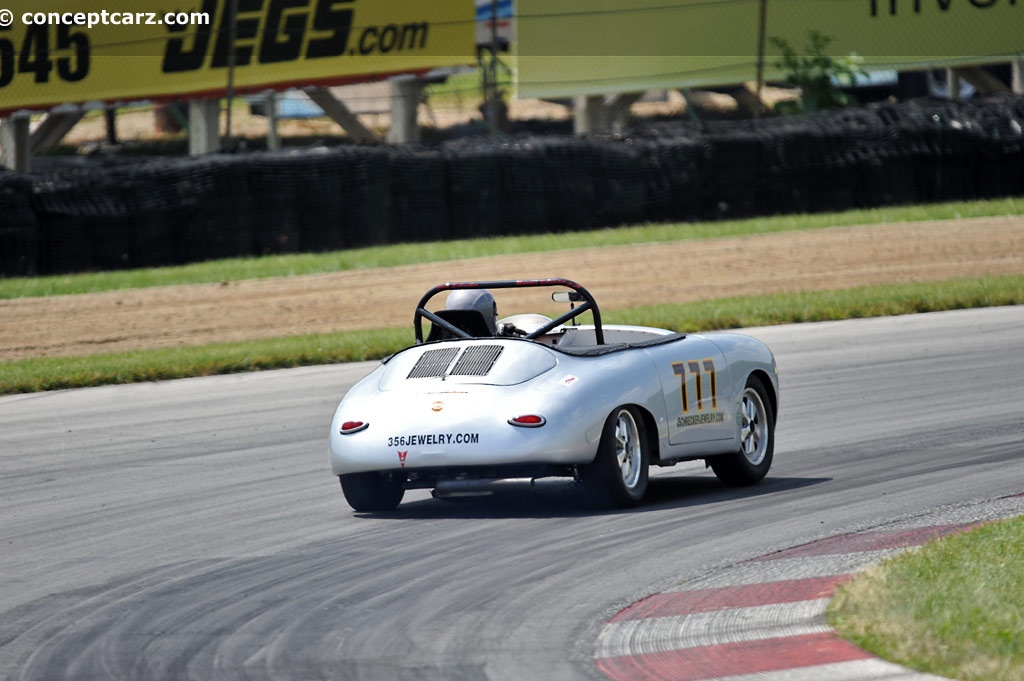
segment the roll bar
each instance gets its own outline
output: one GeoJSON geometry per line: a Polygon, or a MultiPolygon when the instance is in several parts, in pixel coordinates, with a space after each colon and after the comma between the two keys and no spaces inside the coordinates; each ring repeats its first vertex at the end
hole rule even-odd
{"type": "Polygon", "coordinates": [[[422,319],[426,318],[433,324],[438,325],[457,336],[463,338],[472,338],[466,332],[426,309],[427,303],[436,295],[445,291],[472,289],[498,289],[544,287],[565,287],[574,292],[569,299],[580,304],[542,327],[526,335],[526,339],[536,339],[587,311],[592,313],[595,329],[595,340],[598,345],[604,345],[603,329],[598,305],[592,295],[581,285],[571,280],[559,278],[507,280],[473,282],[449,282],[437,285],[425,293],[418,303],[414,316],[414,327],[416,344],[422,344],[424,339],[422,319]]]}

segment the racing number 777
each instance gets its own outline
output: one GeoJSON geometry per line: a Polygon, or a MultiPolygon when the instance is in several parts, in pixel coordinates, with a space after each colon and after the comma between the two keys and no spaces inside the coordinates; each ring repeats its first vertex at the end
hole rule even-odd
{"type": "Polygon", "coordinates": [[[709,358],[698,360],[689,360],[682,362],[676,362],[672,364],[674,374],[680,377],[680,384],[683,414],[690,412],[694,408],[698,411],[704,411],[704,385],[706,376],[711,402],[711,409],[717,409],[717,392],[716,369],[714,360],[709,358]],[[688,387],[688,373],[694,377],[694,403],[691,405],[688,387]]]}

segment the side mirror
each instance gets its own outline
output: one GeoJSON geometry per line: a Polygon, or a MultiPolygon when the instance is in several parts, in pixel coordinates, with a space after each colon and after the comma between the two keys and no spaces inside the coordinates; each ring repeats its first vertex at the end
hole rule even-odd
{"type": "Polygon", "coordinates": [[[558,291],[552,293],[551,297],[554,302],[558,302],[565,303],[570,302],[575,303],[582,302],[585,300],[582,294],[576,291],[558,291]]]}

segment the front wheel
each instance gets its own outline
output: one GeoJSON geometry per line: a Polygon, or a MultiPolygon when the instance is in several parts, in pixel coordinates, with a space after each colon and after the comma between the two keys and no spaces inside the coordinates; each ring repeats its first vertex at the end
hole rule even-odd
{"type": "Polygon", "coordinates": [[[404,495],[404,477],[395,473],[366,472],[362,473],[344,474],[339,476],[340,484],[346,500],[353,509],[359,512],[388,511],[393,510],[398,506],[404,495]]]}
{"type": "Polygon", "coordinates": [[[650,458],[647,436],[642,417],[638,409],[631,406],[620,406],[611,413],[606,421],[595,460],[582,469],[583,482],[590,492],[612,507],[625,507],[637,504],[645,495],[648,484],[648,469],[650,458]]]}
{"type": "Polygon", "coordinates": [[[730,485],[748,485],[759,481],[765,477],[772,463],[774,447],[774,432],[775,420],[765,386],[757,377],[751,376],[746,383],[740,406],[740,449],[733,453],[708,458],[708,463],[721,482],[730,485]]]}

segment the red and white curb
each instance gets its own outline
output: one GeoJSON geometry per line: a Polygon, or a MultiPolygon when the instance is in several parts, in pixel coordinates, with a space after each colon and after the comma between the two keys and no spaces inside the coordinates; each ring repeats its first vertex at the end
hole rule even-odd
{"type": "Polygon", "coordinates": [[[837,636],[826,623],[825,610],[837,587],[856,573],[893,553],[969,528],[986,520],[1024,514],[1024,497],[1001,499],[994,517],[991,507],[966,520],[961,512],[956,522],[875,530],[837,536],[736,564],[674,590],[653,595],[623,609],[604,626],[596,645],[597,669],[616,681],[833,681],[933,681],[941,678],[913,671],[878,659],[837,636]]]}

